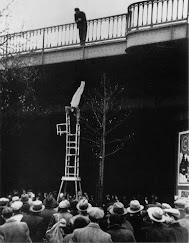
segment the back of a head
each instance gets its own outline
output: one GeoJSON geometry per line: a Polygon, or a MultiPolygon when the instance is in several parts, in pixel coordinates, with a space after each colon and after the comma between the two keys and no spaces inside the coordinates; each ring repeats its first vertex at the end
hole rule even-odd
{"type": "Polygon", "coordinates": [[[188,201],[185,205],[185,213],[188,214],[189,214],[189,203],[188,201]]]}
{"type": "Polygon", "coordinates": [[[121,215],[117,214],[111,214],[109,218],[110,224],[111,225],[116,225],[114,224],[121,225],[122,223],[122,219],[121,215]]]}
{"type": "Polygon", "coordinates": [[[88,225],[88,224],[85,218],[81,217],[77,217],[74,221],[73,227],[74,229],[81,228],[82,228],[88,225]]]}
{"type": "Polygon", "coordinates": [[[13,209],[10,207],[5,207],[2,211],[2,216],[6,219],[10,218],[13,214],[13,209]]]}

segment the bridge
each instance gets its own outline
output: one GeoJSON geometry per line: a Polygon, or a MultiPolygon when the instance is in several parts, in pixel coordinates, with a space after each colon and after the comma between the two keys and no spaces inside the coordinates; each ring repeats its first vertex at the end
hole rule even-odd
{"type": "Polygon", "coordinates": [[[1,57],[10,57],[18,54],[22,56],[23,62],[30,66],[58,63],[103,57],[120,55],[124,55],[126,51],[133,47],[155,43],[174,41],[180,40],[188,38],[188,0],[151,0],[149,1],[137,2],[129,6],[127,13],[118,15],[88,20],[88,27],[86,45],[82,48],[79,44],[78,30],[77,29],[76,23],[72,23],[27,31],[5,35],[0,37],[0,44],[1,48],[0,53],[1,57]]]}

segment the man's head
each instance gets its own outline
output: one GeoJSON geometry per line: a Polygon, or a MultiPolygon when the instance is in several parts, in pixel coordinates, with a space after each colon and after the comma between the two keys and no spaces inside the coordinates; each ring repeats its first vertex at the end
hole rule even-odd
{"type": "Polygon", "coordinates": [[[76,8],[74,9],[76,13],[77,13],[81,10],[78,8],[76,8]]]}
{"type": "Polygon", "coordinates": [[[13,209],[10,207],[5,207],[2,211],[2,215],[5,220],[10,218],[13,214],[13,209]]]}

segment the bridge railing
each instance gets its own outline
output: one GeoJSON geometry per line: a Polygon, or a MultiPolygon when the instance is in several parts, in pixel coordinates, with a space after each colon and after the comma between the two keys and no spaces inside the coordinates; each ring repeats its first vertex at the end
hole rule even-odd
{"type": "MultiPolygon", "coordinates": [[[[80,42],[77,27],[75,23],[67,24],[38,29],[27,31],[6,35],[0,37],[0,44],[2,47],[1,43],[4,43],[4,54],[12,54],[24,52],[41,51],[52,48],[57,48],[65,46],[69,46],[78,45],[80,42]]],[[[86,42],[95,42],[116,39],[125,38],[126,33],[127,14],[122,14],[118,15],[101,18],[89,20],[87,22],[88,25],[87,32],[86,42]]]]}
{"type": "Polygon", "coordinates": [[[128,31],[138,30],[139,29],[147,27],[151,27],[170,23],[183,21],[187,19],[188,15],[188,0],[149,0],[147,1],[139,2],[132,4],[128,7],[128,19],[127,23],[128,31]]]}
{"type": "MultiPolygon", "coordinates": [[[[186,21],[188,17],[188,0],[149,0],[147,1],[139,2],[131,4],[128,8],[128,13],[124,14],[89,20],[87,22],[88,25],[86,42],[89,43],[125,38],[127,33],[144,28],[151,28],[158,25],[163,25],[175,22],[186,21]]],[[[38,29],[0,36],[0,55],[3,55],[28,52],[44,51],[53,48],[57,49],[61,47],[72,47],[79,44],[79,37],[77,27],[75,23],[61,25],[38,29]]]]}

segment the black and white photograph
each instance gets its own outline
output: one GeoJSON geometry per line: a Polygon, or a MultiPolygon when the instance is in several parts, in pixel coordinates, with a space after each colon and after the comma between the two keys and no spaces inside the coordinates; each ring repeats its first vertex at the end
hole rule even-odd
{"type": "Polygon", "coordinates": [[[96,242],[106,243],[119,242],[189,242],[189,145],[188,72],[189,4],[188,0],[69,0],[1,0],[0,7],[0,242],[47,242],[51,243],[96,242]]]}

